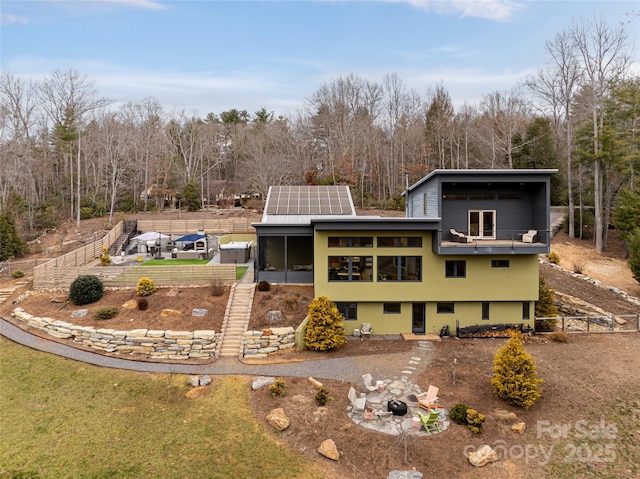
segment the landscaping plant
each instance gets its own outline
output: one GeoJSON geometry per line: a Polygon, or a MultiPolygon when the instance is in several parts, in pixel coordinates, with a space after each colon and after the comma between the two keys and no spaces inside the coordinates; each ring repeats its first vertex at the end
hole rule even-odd
{"type": "Polygon", "coordinates": [[[318,391],[315,396],[315,399],[320,406],[323,406],[328,402],[332,401],[333,399],[329,394],[329,390],[323,387],[321,387],[318,391]]]}
{"type": "Polygon", "coordinates": [[[508,403],[526,409],[530,408],[541,395],[540,386],[543,380],[537,377],[535,362],[532,356],[524,350],[524,341],[522,335],[519,331],[511,332],[511,337],[504,346],[499,349],[494,358],[493,374],[491,381],[495,395],[508,403]]]}
{"type": "Polygon", "coordinates": [[[271,286],[269,282],[267,281],[263,280],[259,282],[257,288],[260,291],[269,291],[271,286]]]}
{"type": "Polygon", "coordinates": [[[345,332],[343,324],[344,317],[338,310],[334,304],[324,295],[313,300],[309,306],[308,313],[308,319],[304,341],[307,348],[318,351],[324,351],[337,349],[345,343],[345,332]]]}
{"type": "Polygon", "coordinates": [[[450,415],[451,420],[458,424],[467,424],[467,410],[471,408],[463,403],[458,403],[451,408],[450,415]]]}
{"type": "Polygon", "coordinates": [[[149,303],[147,299],[145,298],[139,298],[137,302],[137,306],[140,311],[144,311],[144,310],[148,309],[149,303]]]}
{"type": "Polygon", "coordinates": [[[149,278],[144,277],[140,278],[137,284],[136,291],[139,296],[149,296],[156,292],[156,288],[153,280],[149,278]]]}
{"type": "Polygon", "coordinates": [[[283,379],[279,379],[274,382],[275,383],[270,384],[268,388],[272,396],[277,398],[286,396],[286,389],[285,382],[283,379]]]}
{"type": "Polygon", "coordinates": [[[110,319],[114,317],[118,314],[118,308],[116,307],[104,307],[106,308],[101,308],[97,310],[94,314],[94,318],[97,320],[105,320],[110,319]]]}
{"type": "MultiPolygon", "coordinates": [[[[535,316],[538,318],[551,318],[559,315],[558,307],[556,306],[553,294],[553,290],[548,287],[543,277],[539,277],[539,299],[535,304],[535,316]]],[[[540,332],[553,331],[557,324],[557,319],[545,319],[534,322],[534,329],[540,332]]]]}
{"type": "Polygon", "coordinates": [[[69,296],[70,300],[77,306],[93,303],[101,299],[104,294],[104,288],[102,283],[98,277],[94,275],[80,275],[70,284],[69,296]]]}
{"type": "Polygon", "coordinates": [[[482,432],[482,425],[486,418],[486,416],[480,413],[474,409],[467,409],[466,414],[466,420],[467,426],[474,434],[478,434],[482,432]]]}
{"type": "Polygon", "coordinates": [[[107,249],[104,245],[101,250],[101,254],[99,258],[100,267],[101,266],[108,266],[110,265],[112,261],[107,249]]]}

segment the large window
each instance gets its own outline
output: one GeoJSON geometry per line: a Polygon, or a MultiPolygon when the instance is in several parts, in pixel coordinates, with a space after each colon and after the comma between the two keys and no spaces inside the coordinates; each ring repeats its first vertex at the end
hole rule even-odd
{"type": "Polygon", "coordinates": [[[370,236],[366,237],[335,237],[333,236],[328,238],[328,247],[373,247],[373,237],[370,236]]]}
{"type": "Polygon", "coordinates": [[[329,281],[372,281],[373,269],[373,256],[330,256],[328,259],[328,275],[329,281]]]}
{"type": "Polygon", "coordinates": [[[377,237],[377,247],[422,247],[422,237],[408,237],[403,236],[399,237],[377,237]]]}
{"type": "Polygon", "coordinates": [[[466,277],[466,261],[462,260],[451,260],[445,262],[445,277],[449,278],[460,277],[466,277]]]}
{"type": "Polygon", "coordinates": [[[377,256],[377,272],[379,281],[421,281],[421,256],[377,256]]]}
{"type": "Polygon", "coordinates": [[[529,320],[530,318],[530,303],[528,302],[523,302],[522,305],[522,319],[525,320],[529,320]]]}
{"type": "Polygon", "coordinates": [[[338,310],[345,318],[345,320],[357,320],[357,303],[335,302],[336,306],[338,310]]]}

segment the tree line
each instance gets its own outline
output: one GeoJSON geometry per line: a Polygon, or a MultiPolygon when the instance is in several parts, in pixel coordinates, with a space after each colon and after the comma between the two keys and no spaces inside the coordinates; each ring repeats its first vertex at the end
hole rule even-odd
{"type": "Polygon", "coordinates": [[[584,20],[545,43],[546,67],[522,80],[514,90],[487,92],[479,103],[456,106],[444,84],[431,85],[421,92],[407,87],[397,73],[386,74],[379,83],[351,73],[322,84],[306,100],[304,110],[290,117],[276,116],[264,108],[252,113],[237,108],[199,117],[180,111],[165,111],[156,98],[149,97],[117,107],[100,95],[95,82],[75,69],[57,70],[40,82],[3,72],[0,78],[0,216],[0,224],[15,223],[26,240],[63,221],[124,212],[159,211],[171,207],[198,209],[234,195],[255,194],[265,198],[269,185],[348,184],[359,207],[402,208],[401,191],[436,168],[558,168],[561,172],[553,178],[552,203],[569,205],[568,235],[593,239],[599,252],[605,250],[608,226],[617,207],[638,205],[640,78],[634,70],[626,26],[612,26],[598,19],[584,20]]]}

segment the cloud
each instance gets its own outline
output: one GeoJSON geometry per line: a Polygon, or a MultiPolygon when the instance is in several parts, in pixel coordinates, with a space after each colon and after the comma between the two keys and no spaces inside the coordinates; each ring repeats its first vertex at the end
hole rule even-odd
{"type": "Polygon", "coordinates": [[[82,1],[54,0],[47,0],[45,4],[74,15],[80,15],[110,13],[116,12],[122,10],[141,10],[156,11],[168,9],[170,5],[156,0],[104,0],[82,1]]]}
{"type": "Polygon", "coordinates": [[[17,24],[25,24],[29,23],[27,19],[23,17],[17,15],[0,13],[0,24],[4,25],[17,24]]]}
{"type": "Polygon", "coordinates": [[[416,8],[422,9],[428,12],[433,12],[448,15],[459,14],[464,17],[469,17],[482,18],[495,21],[505,21],[509,20],[519,11],[525,8],[524,2],[509,0],[451,0],[447,1],[437,0],[383,0],[393,3],[406,3],[416,8]]]}

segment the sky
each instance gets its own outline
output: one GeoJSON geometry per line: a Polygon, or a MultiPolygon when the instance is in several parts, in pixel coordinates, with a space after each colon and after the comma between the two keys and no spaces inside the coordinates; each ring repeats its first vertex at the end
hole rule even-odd
{"type": "Polygon", "coordinates": [[[580,22],[603,18],[612,28],[624,27],[628,32],[634,59],[640,59],[640,0],[629,1],[409,0],[347,1],[336,0],[248,1],[81,0],[71,1],[1,0],[0,5],[0,70],[28,79],[43,80],[54,71],[72,69],[94,81],[99,94],[112,100],[116,106],[154,96],[166,110],[202,116],[235,108],[252,113],[264,107],[276,115],[292,116],[305,110],[309,99],[322,85],[351,74],[381,84],[386,74],[396,74],[406,87],[423,94],[441,84],[450,94],[454,105],[478,104],[487,93],[509,91],[527,76],[546,67],[545,43],[580,22]]]}

